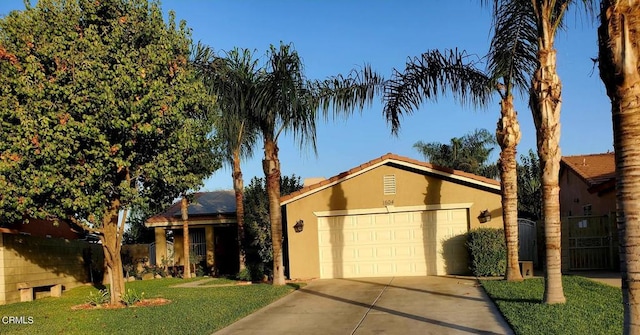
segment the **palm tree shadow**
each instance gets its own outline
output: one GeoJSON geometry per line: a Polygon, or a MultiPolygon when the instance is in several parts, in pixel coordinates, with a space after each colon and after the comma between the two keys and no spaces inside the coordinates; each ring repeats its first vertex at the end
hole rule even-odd
{"type": "MultiPolygon", "coordinates": [[[[332,274],[331,278],[342,278],[344,275],[344,269],[345,265],[344,260],[344,228],[346,219],[345,216],[333,216],[327,218],[329,226],[329,243],[331,248],[332,268],[332,274]]],[[[347,207],[347,201],[340,182],[333,187],[328,205],[329,210],[345,210],[347,207]]]]}
{"type": "Polygon", "coordinates": [[[323,298],[329,299],[344,303],[358,306],[376,311],[398,316],[409,319],[432,324],[457,330],[458,331],[476,334],[499,334],[497,333],[478,329],[452,323],[445,322],[441,320],[434,319],[395,310],[373,304],[373,305],[340,297],[335,296],[305,288],[302,288],[298,291],[301,292],[313,295],[323,298]]]}
{"type": "MultiPolygon", "coordinates": [[[[437,255],[438,251],[437,238],[438,233],[437,228],[437,216],[435,211],[427,211],[422,213],[420,218],[422,223],[423,246],[425,255],[426,264],[426,275],[437,275],[438,273],[437,255]]],[[[427,205],[440,204],[441,196],[442,180],[435,178],[430,178],[426,174],[424,177],[427,184],[426,191],[424,195],[424,204],[427,205]]]]}
{"type": "Polygon", "coordinates": [[[340,279],[342,280],[361,283],[368,284],[385,287],[395,288],[407,290],[417,292],[449,297],[477,301],[485,301],[484,299],[467,296],[463,296],[459,295],[427,290],[395,285],[391,284],[374,282],[375,281],[368,281],[360,279],[340,279]]]}

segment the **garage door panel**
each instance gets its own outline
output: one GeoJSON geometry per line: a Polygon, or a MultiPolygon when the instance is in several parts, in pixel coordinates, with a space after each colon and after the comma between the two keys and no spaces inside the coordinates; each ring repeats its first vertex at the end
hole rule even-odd
{"type": "Polygon", "coordinates": [[[464,243],[456,238],[467,231],[467,209],[453,210],[421,211],[382,214],[322,217],[318,219],[318,230],[320,249],[320,266],[322,278],[394,276],[403,275],[427,275],[453,273],[466,267],[466,256],[464,256],[464,243]],[[447,247],[443,249],[444,241],[447,247]],[[452,242],[455,237],[456,243],[452,242]]]}

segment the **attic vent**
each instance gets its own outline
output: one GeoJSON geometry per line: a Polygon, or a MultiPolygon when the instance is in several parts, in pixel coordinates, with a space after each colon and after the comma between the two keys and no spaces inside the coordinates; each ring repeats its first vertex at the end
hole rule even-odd
{"type": "Polygon", "coordinates": [[[396,179],[395,175],[384,175],[383,177],[384,195],[395,195],[396,193],[396,179]]]}

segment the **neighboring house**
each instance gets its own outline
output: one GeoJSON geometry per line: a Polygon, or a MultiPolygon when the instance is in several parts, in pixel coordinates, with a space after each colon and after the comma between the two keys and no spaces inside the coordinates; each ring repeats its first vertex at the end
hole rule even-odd
{"type": "Polygon", "coordinates": [[[604,153],[602,154],[594,154],[562,157],[561,163],[559,183],[560,187],[560,198],[561,216],[572,216],[605,215],[615,211],[615,166],[614,153],[604,153]]]}
{"type": "Polygon", "coordinates": [[[498,181],[392,154],[386,154],[343,173],[304,188],[281,198],[285,239],[285,266],[291,279],[442,275],[469,273],[464,234],[470,229],[480,227],[503,228],[500,189],[498,181]]]}
{"type": "Polygon", "coordinates": [[[68,289],[91,282],[101,282],[104,264],[102,247],[98,244],[79,240],[85,235],[81,229],[75,228],[64,222],[56,223],[44,220],[30,219],[28,223],[0,224],[0,304],[31,300],[38,297],[50,295],[59,296],[63,289],[68,289]]]}
{"type": "Polygon", "coordinates": [[[55,238],[63,238],[72,240],[76,239],[80,239],[84,237],[85,233],[81,227],[75,227],[64,221],[59,221],[57,224],[52,221],[39,219],[30,219],[25,222],[21,222],[9,224],[0,224],[0,232],[27,235],[36,237],[55,238]]]}
{"type": "Polygon", "coordinates": [[[619,262],[617,246],[618,237],[615,222],[616,201],[615,196],[615,162],[614,153],[603,153],[562,157],[559,180],[560,190],[560,208],[562,219],[562,271],[577,270],[588,270],[601,269],[614,270],[618,268],[619,262]]]}
{"type": "MultiPolygon", "coordinates": [[[[193,199],[188,208],[188,216],[191,253],[198,256],[207,270],[222,274],[236,274],[239,267],[239,258],[237,240],[237,227],[235,197],[234,191],[224,191],[204,192],[194,193],[193,199]]],[[[145,225],[155,229],[155,262],[158,266],[162,265],[162,260],[174,258],[172,264],[184,266],[183,247],[183,235],[182,231],[183,223],[181,216],[181,204],[178,200],[164,212],[148,219],[145,225]],[[167,256],[167,234],[170,230],[174,239],[173,249],[175,254],[167,256]]]]}

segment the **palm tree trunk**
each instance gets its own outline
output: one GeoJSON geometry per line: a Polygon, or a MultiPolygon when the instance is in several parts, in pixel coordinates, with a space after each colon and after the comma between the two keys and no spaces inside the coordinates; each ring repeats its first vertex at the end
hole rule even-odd
{"type": "Polygon", "coordinates": [[[236,206],[237,228],[237,233],[239,257],[239,271],[243,271],[246,267],[246,258],[243,245],[244,241],[244,218],[243,195],[243,178],[240,163],[240,150],[238,147],[233,154],[233,171],[232,175],[234,186],[236,206]]]}
{"type": "Polygon", "coordinates": [[[183,251],[184,265],[183,278],[191,278],[190,250],[189,232],[188,221],[188,203],[187,199],[184,195],[181,200],[181,212],[183,223],[183,251]]]}
{"type": "MultiPolygon", "coordinates": [[[[561,82],[556,70],[556,51],[554,47],[554,33],[549,16],[538,21],[542,32],[538,39],[539,47],[538,56],[539,64],[532,81],[531,96],[531,106],[536,129],[538,153],[540,160],[542,176],[543,206],[546,259],[544,302],[548,304],[565,303],[566,299],[563,291],[561,265],[561,228],[559,204],[559,173],[561,156],[560,145],[561,82]]],[[[551,15],[549,8],[542,8],[542,15],[551,15]]]]}
{"type": "Polygon", "coordinates": [[[507,264],[505,278],[508,281],[522,281],[523,279],[519,268],[518,223],[517,218],[518,214],[517,207],[517,175],[516,156],[517,152],[516,148],[521,139],[521,134],[517,117],[517,113],[513,107],[513,95],[507,95],[501,102],[501,117],[497,124],[496,137],[501,149],[499,166],[500,170],[502,196],[502,204],[504,228],[507,251],[507,264]]]}
{"type": "Polygon", "coordinates": [[[602,21],[598,31],[600,50],[599,58],[600,74],[612,103],[613,132],[616,167],[616,188],[617,224],[619,233],[623,304],[624,308],[624,334],[640,334],[640,202],[638,196],[640,192],[640,146],[640,103],[638,99],[640,95],[640,70],[638,66],[640,51],[636,40],[632,39],[632,31],[636,32],[640,30],[640,1],[620,1],[604,0],[602,4],[600,17],[602,21]]]}
{"type": "Polygon", "coordinates": [[[271,233],[273,252],[273,285],[285,285],[282,243],[283,237],[280,198],[280,177],[281,173],[278,155],[278,148],[276,142],[270,139],[265,139],[265,158],[263,161],[263,168],[267,181],[267,190],[269,202],[269,211],[271,227],[271,233]]]}

